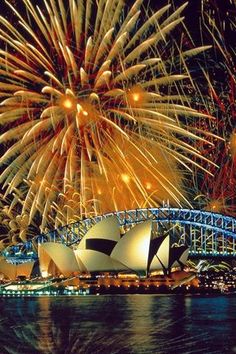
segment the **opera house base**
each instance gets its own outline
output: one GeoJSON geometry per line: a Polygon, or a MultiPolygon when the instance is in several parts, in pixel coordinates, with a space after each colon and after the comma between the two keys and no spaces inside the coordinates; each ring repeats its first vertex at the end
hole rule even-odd
{"type": "Polygon", "coordinates": [[[115,294],[155,294],[184,293],[196,293],[198,286],[198,282],[193,272],[175,271],[168,276],[162,275],[158,275],[147,278],[139,278],[135,275],[119,275],[115,276],[107,274],[103,274],[95,276],[85,276],[87,277],[78,276],[67,278],[36,279],[16,281],[1,284],[0,291],[0,296],[5,297],[27,297],[50,296],[77,296],[92,295],[115,294]]]}

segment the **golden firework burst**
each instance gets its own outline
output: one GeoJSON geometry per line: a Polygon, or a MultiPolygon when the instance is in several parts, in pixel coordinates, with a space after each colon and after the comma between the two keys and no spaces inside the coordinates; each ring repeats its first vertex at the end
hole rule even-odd
{"type": "Polygon", "coordinates": [[[4,196],[18,202],[18,226],[22,231],[36,219],[42,232],[49,226],[59,226],[83,217],[120,209],[159,205],[167,198],[172,206],[188,202],[184,195],[182,167],[190,171],[190,163],[198,165],[191,156],[202,158],[191,142],[205,137],[187,129],[180,117],[205,117],[191,108],[187,97],[178,88],[178,82],[192,81],[184,58],[203,52],[206,47],[178,52],[179,72],[172,71],[173,60],[162,58],[162,50],[171,31],[183,21],[182,13],[186,3],[169,16],[170,4],[149,15],[142,9],[142,0],[136,0],[130,8],[126,8],[122,0],[105,1],[45,0],[41,8],[29,0],[21,0],[27,11],[20,13],[6,0],[6,3],[18,21],[17,27],[1,16],[0,37],[1,41],[0,60],[1,71],[0,94],[0,122],[3,132],[0,139],[5,151],[0,160],[1,169],[0,182],[4,191],[4,196]]]}

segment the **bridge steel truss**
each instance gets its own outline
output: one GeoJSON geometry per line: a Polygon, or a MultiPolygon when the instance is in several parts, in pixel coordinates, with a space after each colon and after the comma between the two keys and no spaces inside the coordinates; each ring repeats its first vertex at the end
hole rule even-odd
{"type": "Polygon", "coordinates": [[[103,219],[111,216],[116,215],[118,219],[122,233],[124,233],[137,224],[149,219],[153,219],[153,230],[154,234],[159,235],[170,234],[173,243],[180,245],[187,244],[190,248],[190,257],[195,258],[209,258],[213,257],[228,258],[236,256],[236,218],[234,218],[215,213],[205,211],[173,208],[166,207],[164,208],[148,208],[114,212],[76,222],[37,236],[27,242],[12,246],[4,251],[6,257],[10,257],[14,261],[21,257],[25,258],[28,254],[30,258],[37,257],[37,245],[44,242],[56,242],[63,243],[69,246],[74,247],[92,226],[103,219]]]}
{"type": "Polygon", "coordinates": [[[109,213],[73,223],[36,237],[33,242],[41,243],[44,242],[59,242],[67,244],[68,246],[75,245],[86,233],[92,226],[103,219],[116,214],[119,221],[122,231],[125,232],[135,225],[149,219],[153,219],[153,231],[157,234],[163,234],[168,233],[172,236],[175,243],[180,244],[187,244],[190,248],[190,256],[201,257],[210,257],[214,256],[223,257],[236,256],[236,219],[228,216],[210,212],[198,210],[183,209],[164,207],[166,208],[152,208],[138,209],[109,213]]]}

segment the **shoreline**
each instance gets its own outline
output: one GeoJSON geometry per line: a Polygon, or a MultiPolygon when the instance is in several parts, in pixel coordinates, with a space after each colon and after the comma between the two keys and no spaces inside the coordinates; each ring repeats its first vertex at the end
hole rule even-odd
{"type": "Polygon", "coordinates": [[[47,291],[38,293],[37,292],[33,293],[23,293],[18,291],[14,292],[9,292],[5,291],[0,293],[0,299],[13,298],[42,298],[47,297],[54,298],[73,297],[73,298],[77,297],[81,297],[112,296],[158,296],[162,297],[167,296],[174,296],[195,297],[193,296],[199,297],[199,296],[203,297],[207,297],[212,296],[212,297],[225,296],[236,296],[236,291],[228,292],[215,291],[209,292],[200,291],[196,292],[188,292],[180,291],[176,292],[172,291],[166,292],[145,292],[141,293],[135,292],[127,292],[123,293],[119,292],[106,292],[102,293],[96,292],[98,293],[84,292],[73,292],[67,293],[51,292],[47,291]]]}

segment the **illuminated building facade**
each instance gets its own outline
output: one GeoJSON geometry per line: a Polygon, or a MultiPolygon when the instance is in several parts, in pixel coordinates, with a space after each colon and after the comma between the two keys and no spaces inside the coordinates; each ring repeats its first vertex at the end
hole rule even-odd
{"type": "MultiPolygon", "coordinates": [[[[61,276],[66,278],[75,275],[87,273],[98,273],[102,272],[115,273],[134,273],[140,275],[147,275],[155,271],[163,271],[166,275],[174,267],[183,267],[187,261],[189,248],[184,245],[171,247],[169,235],[159,236],[154,235],[152,231],[152,220],[148,220],[135,226],[121,236],[118,220],[114,215],[99,222],[90,229],[79,243],[70,248],[62,243],[46,242],[39,244],[38,249],[39,267],[42,278],[61,276]]],[[[7,278],[15,279],[20,275],[30,276],[33,266],[33,262],[24,263],[24,268],[29,269],[28,273],[20,274],[20,269],[13,272],[12,267],[21,267],[7,263],[4,259],[0,265],[0,273],[4,274],[7,278]]]]}

